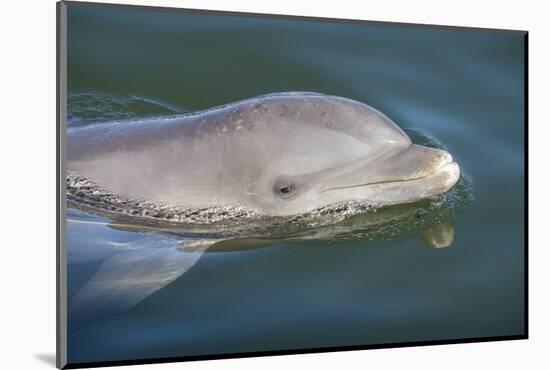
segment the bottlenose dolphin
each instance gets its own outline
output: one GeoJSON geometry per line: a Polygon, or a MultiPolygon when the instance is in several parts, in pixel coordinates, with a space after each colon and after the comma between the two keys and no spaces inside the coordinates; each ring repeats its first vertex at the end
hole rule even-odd
{"type": "Polygon", "coordinates": [[[311,211],[334,203],[355,200],[378,206],[409,203],[448,191],[459,180],[460,168],[446,151],[413,144],[407,134],[381,112],[363,103],[341,97],[305,92],[291,92],[265,95],[190,114],[103,123],[68,129],[68,169],[98,184],[121,197],[187,208],[228,207],[244,207],[260,214],[276,216],[293,215],[311,211]]]}

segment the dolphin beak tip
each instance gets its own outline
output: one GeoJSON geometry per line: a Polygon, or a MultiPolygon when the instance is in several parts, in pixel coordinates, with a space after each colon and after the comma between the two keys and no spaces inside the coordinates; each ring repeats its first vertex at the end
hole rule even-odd
{"type": "Polygon", "coordinates": [[[459,166],[456,162],[452,161],[451,162],[443,166],[440,171],[445,171],[446,175],[447,175],[445,187],[449,190],[457,183],[460,177],[461,171],[459,166]]]}

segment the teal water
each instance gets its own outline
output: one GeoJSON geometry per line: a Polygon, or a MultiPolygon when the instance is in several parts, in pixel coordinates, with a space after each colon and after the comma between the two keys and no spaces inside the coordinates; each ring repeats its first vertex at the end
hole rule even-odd
{"type": "Polygon", "coordinates": [[[193,111],[275,91],[313,91],[349,97],[375,106],[408,131],[415,141],[445,146],[466,174],[457,187],[444,198],[391,209],[285,233],[285,229],[270,230],[220,242],[214,233],[200,235],[135,227],[103,215],[70,207],[68,211],[68,277],[69,299],[68,357],[70,363],[244,352],[518,335],[524,334],[524,172],[523,35],[514,32],[464,31],[367,24],[351,24],[108,9],[68,6],[68,59],[69,127],[100,121],[193,111]],[[102,289],[106,282],[126,277],[136,285],[102,289]],[[434,242],[443,238],[450,246],[434,249],[434,242]]]}

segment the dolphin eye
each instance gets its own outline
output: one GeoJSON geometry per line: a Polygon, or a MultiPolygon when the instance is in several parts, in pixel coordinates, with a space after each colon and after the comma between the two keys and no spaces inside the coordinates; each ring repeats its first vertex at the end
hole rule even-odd
{"type": "Polygon", "coordinates": [[[289,182],[284,181],[286,182],[276,182],[274,185],[273,190],[276,195],[284,199],[292,197],[295,193],[296,192],[296,188],[294,184],[289,182]]]}
{"type": "Polygon", "coordinates": [[[281,187],[280,187],[279,191],[284,194],[286,194],[290,193],[293,189],[291,185],[285,185],[281,187]]]}

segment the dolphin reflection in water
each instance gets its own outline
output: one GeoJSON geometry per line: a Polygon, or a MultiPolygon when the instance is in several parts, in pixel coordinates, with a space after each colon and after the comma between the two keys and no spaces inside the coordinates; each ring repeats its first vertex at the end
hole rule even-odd
{"type": "Polygon", "coordinates": [[[408,238],[416,238],[432,248],[442,248],[450,246],[454,240],[453,209],[445,205],[430,211],[432,201],[423,201],[418,203],[390,207],[349,217],[337,223],[312,227],[308,224],[311,220],[291,222],[294,226],[290,231],[287,227],[288,221],[277,224],[273,222],[255,230],[252,224],[247,224],[253,232],[246,232],[244,228],[236,231],[225,228],[217,233],[202,234],[194,229],[191,233],[178,227],[162,227],[158,225],[134,224],[94,216],[71,209],[68,224],[68,259],[70,264],[75,264],[95,261],[101,263],[92,277],[70,296],[68,305],[69,321],[79,323],[104,319],[125,311],[182,276],[196,264],[204,253],[222,253],[269,247],[282,242],[291,242],[295,243],[317,241],[325,248],[329,243],[350,240],[360,240],[368,244],[368,240],[394,240],[408,238]]]}

